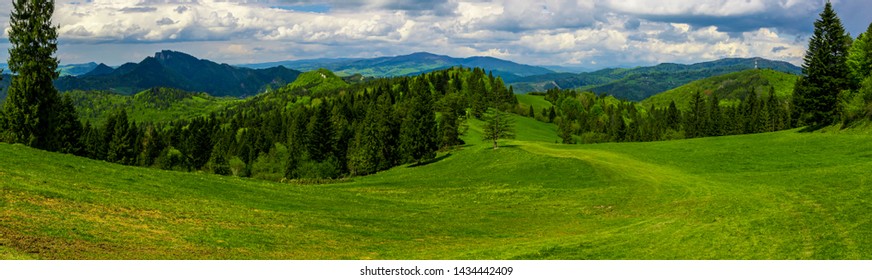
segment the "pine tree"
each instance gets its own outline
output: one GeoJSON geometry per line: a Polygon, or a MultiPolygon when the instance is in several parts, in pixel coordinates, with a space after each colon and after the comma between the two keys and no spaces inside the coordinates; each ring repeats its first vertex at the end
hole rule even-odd
{"type": "Polygon", "coordinates": [[[807,124],[815,126],[824,126],[832,123],[836,120],[838,96],[842,90],[852,89],[851,73],[846,63],[847,52],[851,39],[845,32],[843,26],[828,0],[819,19],[814,23],[815,29],[804,58],[803,69],[804,78],[798,81],[795,87],[796,107],[802,120],[807,124]],[[801,87],[798,83],[805,83],[801,87]]]}
{"type": "Polygon", "coordinates": [[[52,81],[57,78],[58,60],[53,56],[57,49],[57,26],[52,26],[51,18],[54,11],[54,0],[14,0],[10,19],[8,35],[11,46],[9,52],[8,67],[14,74],[4,106],[8,142],[23,143],[33,147],[51,150],[58,150],[60,145],[57,139],[62,133],[57,133],[56,128],[61,120],[57,115],[60,99],[52,81]]]}

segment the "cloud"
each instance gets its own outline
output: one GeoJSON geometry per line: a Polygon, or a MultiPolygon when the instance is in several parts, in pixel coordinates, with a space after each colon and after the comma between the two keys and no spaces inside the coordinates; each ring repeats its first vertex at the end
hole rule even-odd
{"type": "MultiPolygon", "coordinates": [[[[603,66],[644,65],[662,62],[693,62],[731,56],[758,56],[800,63],[813,23],[822,8],[821,0],[710,0],[688,1],[646,0],[453,0],[410,1],[390,0],[140,0],[132,2],[101,0],[57,4],[54,22],[60,25],[60,52],[84,52],[84,46],[105,49],[98,59],[129,59],[128,49],[136,49],[147,55],[159,49],[183,48],[195,55],[228,63],[323,57],[368,57],[425,51],[456,56],[490,55],[529,64],[579,64],[603,66]]],[[[863,3],[833,0],[845,23],[869,21],[870,6],[863,3]]],[[[0,9],[11,10],[10,3],[0,2],[0,9]]],[[[63,57],[88,57],[84,55],[63,54],[63,57]]],[[[866,23],[855,29],[865,30],[866,23]]]]}
{"type": "Polygon", "coordinates": [[[165,17],[161,19],[157,21],[156,20],[157,25],[170,25],[175,24],[175,21],[167,17],[165,17]]]}
{"type": "Polygon", "coordinates": [[[711,0],[689,1],[666,1],[627,0],[623,1],[606,1],[603,5],[613,12],[630,15],[651,21],[671,23],[685,23],[697,27],[717,26],[721,31],[730,32],[741,32],[752,31],[760,27],[774,28],[795,34],[808,32],[811,28],[811,24],[822,7],[819,0],[782,0],[778,1],[762,0],[711,0]]]}
{"type": "Polygon", "coordinates": [[[123,13],[144,13],[153,12],[157,10],[156,8],[152,7],[125,7],[119,10],[123,13]]]}

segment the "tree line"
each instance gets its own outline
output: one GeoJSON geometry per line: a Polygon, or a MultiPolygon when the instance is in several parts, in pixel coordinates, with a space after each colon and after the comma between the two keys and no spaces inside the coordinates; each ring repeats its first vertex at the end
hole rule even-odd
{"type": "Polygon", "coordinates": [[[137,123],[129,120],[126,111],[122,109],[112,113],[102,125],[94,125],[89,122],[81,126],[78,149],[70,152],[83,156],[127,165],[150,166],[166,169],[188,171],[201,170],[224,175],[248,176],[266,179],[334,178],[369,174],[403,164],[422,164],[434,158],[438,150],[464,144],[460,137],[465,131],[466,117],[486,117],[488,108],[512,108],[518,103],[511,88],[506,88],[502,81],[480,69],[453,68],[412,77],[381,79],[332,90],[317,92],[273,91],[207,116],[159,123],[137,123]]]}
{"type": "Polygon", "coordinates": [[[557,132],[564,143],[631,142],[669,140],[713,136],[744,134],[776,131],[790,127],[792,122],[788,100],[776,96],[772,87],[766,94],[755,93],[753,88],[749,89],[746,98],[736,105],[723,105],[716,95],[708,95],[697,92],[692,95],[689,109],[683,111],[678,109],[674,101],[666,108],[658,108],[653,106],[645,108],[639,103],[621,100],[609,96],[571,90],[552,89],[544,93],[545,99],[556,105],[536,116],[532,106],[526,115],[557,124],[557,132]]]}

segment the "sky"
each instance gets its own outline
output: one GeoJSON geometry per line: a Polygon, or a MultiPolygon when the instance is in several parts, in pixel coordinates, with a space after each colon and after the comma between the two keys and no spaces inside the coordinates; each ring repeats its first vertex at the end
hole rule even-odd
{"type": "MultiPolygon", "coordinates": [[[[396,56],[417,52],[429,52],[457,57],[490,56],[526,64],[575,66],[593,69],[608,67],[652,65],[665,62],[692,63],[731,57],[759,57],[786,61],[800,65],[816,20],[826,0],[710,0],[688,1],[660,0],[437,0],[413,1],[381,0],[131,0],[57,0],[53,23],[59,26],[59,48],[57,54],[62,64],[100,62],[112,65],[139,61],[162,50],[175,50],[218,62],[236,64],[317,58],[396,56]]],[[[872,7],[867,0],[831,0],[847,31],[855,37],[865,31],[872,20],[872,7]]],[[[2,0],[0,4],[0,23],[7,29],[12,0],[2,0]]],[[[9,48],[5,31],[0,39],[0,48],[9,48]]],[[[6,60],[9,52],[1,52],[0,59],[6,60]]]]}

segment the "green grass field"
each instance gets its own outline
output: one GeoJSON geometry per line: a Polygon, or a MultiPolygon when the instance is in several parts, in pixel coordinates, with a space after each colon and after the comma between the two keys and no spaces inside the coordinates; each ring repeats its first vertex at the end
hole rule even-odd
{"type": "Polygon", "coordinates": [[[579,145],[555,145],[554,127],[517,117],[518,137],[493,150],[480,141],[480,123],[471,121],[465,147],[442,155],[433,163],[413,168],[404,166],[346,182],[327,185],[296,185],[193,173],[183,173],[122,166],[18,146],[0,143],[0,258],[11,259],[872,259],[872,135],[786,132],[662,142],[579,145]]]}

